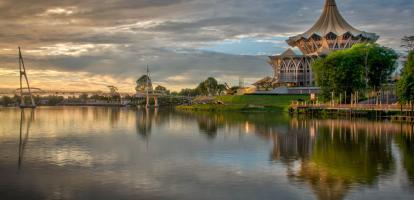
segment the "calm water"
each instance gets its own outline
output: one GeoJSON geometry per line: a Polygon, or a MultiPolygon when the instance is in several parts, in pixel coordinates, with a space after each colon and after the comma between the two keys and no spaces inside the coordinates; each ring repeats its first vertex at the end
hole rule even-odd
{"type": "Polygon", "coordinates": [[[412,126],[359,120],[316,120],[291,118],[285,114],[255,113],[251,114],[237,113],[214,114],[210,113],[183,113],[166,110],[150,111],[120,108],[62,107],[38,108],[33,112],[26,110],[22,113],[16,108],[0,108],[0,199],[365,199],[414,199],[414,135],[412,126]]]}

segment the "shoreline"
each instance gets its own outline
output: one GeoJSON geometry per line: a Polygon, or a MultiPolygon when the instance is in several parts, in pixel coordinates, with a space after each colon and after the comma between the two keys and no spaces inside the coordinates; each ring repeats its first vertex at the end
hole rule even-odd
{"type": "Polygon", "coordinates": [[[214,97],[214,101],[206,103],[196,103],[189,105],[181,105],[174,107],[178,110],[193,111],[210,111],[221,112],[225,111],[252,112],[288,112],[291,105],[292,101],[303,100],[308,100],[308,95],[271,95],[267,96],[259,95],[244,95],[242,96],[220,96],[214,97]]]}

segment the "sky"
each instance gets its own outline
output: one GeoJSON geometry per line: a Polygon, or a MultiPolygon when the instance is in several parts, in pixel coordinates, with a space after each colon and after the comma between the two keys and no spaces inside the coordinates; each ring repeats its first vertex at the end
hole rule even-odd
{"type": "MultiPolygon", "coordinates": [[[[19,86],[18,77],[17,47],[21,46],[31,85],[44,89],[69,90],[106,90],[106,85],[114,85],[124,92],[133,92],[136,79],[146,72],[146,66],[149,65],[153,82],[175,91],[185,88],[194,87],[200,82],[210,76],[217,78],[220,82],[226,82],[231,85],[237,85],[240,77],[247,85],[273,73],[266,56],[282,53],[288,46],[285,41],[288,37],[303,33],[313,25],[321,13],[324,0],[66,0],[62,1],[50,0],[0,0],[0,88],[15,88],[19,86]]],[[[337,0],[337,4],[344,18],[353,26],[364,31],[377,33],[381,37],[378,42],[385,46],[399,50],[401,36],[414,34],[414,0],[337,0]]]]}

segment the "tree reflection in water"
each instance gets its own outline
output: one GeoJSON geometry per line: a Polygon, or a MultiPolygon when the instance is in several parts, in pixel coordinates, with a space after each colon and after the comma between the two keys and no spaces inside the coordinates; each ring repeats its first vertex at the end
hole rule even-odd
{"type": "Polygon", "coordinates": [[[291,119],[268,114],[212,113],[193,113],[197,118],[200,132],[209,135],[209,138],[215,138],[219,129],[237,127],[246,134],[250,132],[261,138],[272,141],[273,148],[270,154],[270,160],[285,164],[290,181],[309,184],[319,199],[343,199],[351,188],[360,185],[374,185],[380,178],[392,175],[395,171],[396,163],[392,153],[392,145],[394,141],[398,144],[403,160],[403,165],[412,182],[414,178],[414,142],[412,136],[412,126],[380,122],[347,120],[343,119],[337,120],[325,120],[291,119]]]}
{"type": "Polygon", "coordinates": [[[26,116],[24,110],[25,109],[21,109],[20,122],[20,129],[19,140],[18,159],[18,167],[19,171],[21,169],[24,155],[25,148],[29,138],[30,127],[32,122],[34,121],[34,109],[30,109],[30,115],[28,119],[29,120],[26,120],[26,116]]]}
{"type": "Polygon", "coordinates": [[[223,118],[221,116],[212,114],[210,113],[200,113],[197,116],[198,127],[201,133],[206,135],[208,139],[213,139],[217,136],[217,132],[219,128],[223,126],[224,122],[223,118]]]}
{"type": "Polygon", "coordinates": [[[372,185],[380,175],[386,175],[391,173],[394,168],[394,160],[392,156],[391,147],[392,137],[384,132],[376,132],[372,129],[365,129],[361,127],[356,127],[357,122],[337,120],[332,120],[324,123],[311,124],[318,126],[314,142],[312,142],[312,152],[309,152],[309,158],[303,159],[301,161],[300,169],[291,176],[299,181],[303,181],[309,183],[319,198],[320,199],[342,199],[350,187],[357,184],[372,185]]]}
{"type": "Polygon", "coordinates": [[[395,140],[398,146],[402,156],[402,164],[405,169],[407,173],[407,175],[412,185],[414,186],[414,142],[413,133],[414,125],[411,125],[411,130],[409,134],[406,134],[402,132],[399,134],[395,136],[395,140]]]}

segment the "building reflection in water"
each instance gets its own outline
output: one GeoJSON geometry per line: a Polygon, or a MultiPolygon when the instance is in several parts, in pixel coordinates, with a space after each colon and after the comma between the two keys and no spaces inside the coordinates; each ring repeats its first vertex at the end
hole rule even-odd
{"type": "Polygon", "coordinates": [[[352,188],[361,185],[374,185],[382,177],[388,177],[395,173],[397,163],[393,155],[393,144],[397,144],[402,156],[402,164],[408,175],[410,181],[414,183],[414,142],[412,137],[413,131],[413,125],[366,121],[344,120],[322,120],[300,119],[289,119],[291,123],[279,123],[287,119],[263,114],[250,115],[246,114],[205,114],[195,114],[201,133],[209,135],[210,139],[215,138],[219,129],[223,128],[238,128],[245,134],[253,133],[257,136],[273,143],[273,147],[270,153],[270,160],[286,166],[288,178],[294,182],[308,184],[319,199],[343,199],[352,188]]]}
{"type": "Polygon", "coordinates": [[[19,142],[18,157],[18,167],[19,171],[21,169],[24,156],[25,148],[29,138],[30,127],[32,122],[34,121],[34,109],[30,109],[30,114],[27,120],[26,117],[24,109],[21,109],[20,124],[19,142]]]}

